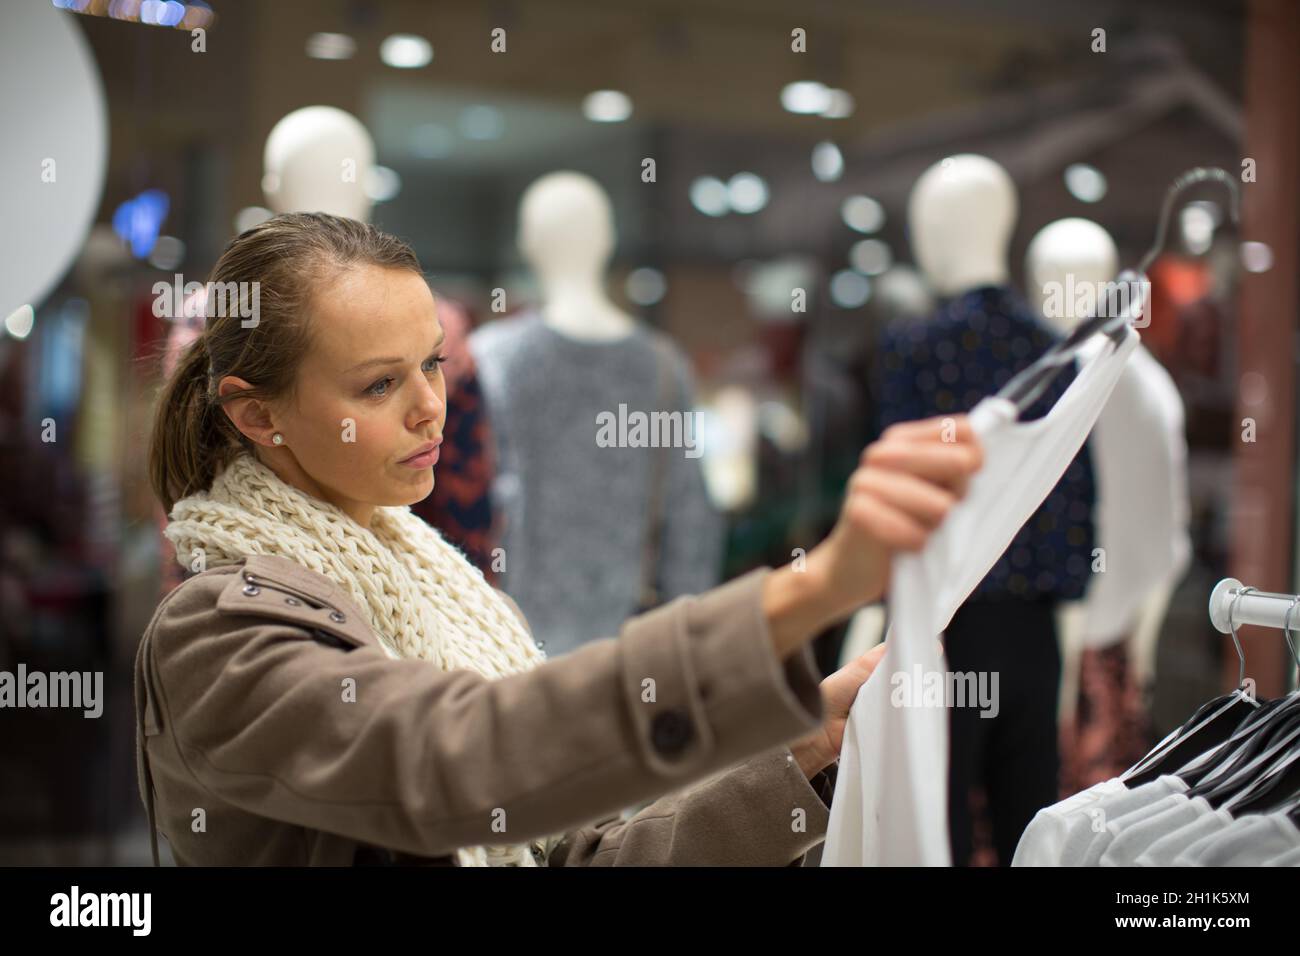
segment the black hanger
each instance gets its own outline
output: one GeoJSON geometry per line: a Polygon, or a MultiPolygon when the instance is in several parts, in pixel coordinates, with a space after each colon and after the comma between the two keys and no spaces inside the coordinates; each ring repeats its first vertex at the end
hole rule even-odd
{"type": "Polygon", "coordinates": [[[1284,704],[1262,721],[1244,743],[1235,747],[1218,771],[1187,791],[1188,798],[1202,796],[1216,806],[1223,806],[1239,794],[1243,794],[1260,784],[1271,768],[1300,742],[1300,710],[1284,704]]]}
{"type": "Polygon", "coordinates": [[[1224,807],[1237,816],[1247,813],[1262,813],[1277,810],[1288,810],[1300,806],[1300,715],[1293,725],[1296,732],[1290,741],[1282,745],[1285,749],[1280,760],[1276,761],[1264,775],[1259,776],[1246,787],[1237,791],[1242,798],[1224,807]]]}
{"type": "Polygon", "coordinates": [[[1218,775],[1219,770],[1241,753],[1240,746],[1252,740],[1259,741],[1259,745],[1252,751],[1252,755],[1262,750],[1263,740],[1257,733],[1264,724],[1275,716],[1278,709],[1288,704],[1286,697],[1265,701],[1252,713],[1247,716],[1229,738],[1211,755],[1207,754],[1207,759],[1195,762],[1195,766],[1184,767],[1177,774],[1192,788],[1218,775]]]}
{"type": "Polygon", "coordinates": [[[1229,611],[1229,625],[1240,662],[1238,688],[1230,694],[1203,705],[1180,730],[1177,736],[1156,749],[1122,776],[1121,780],[1128,788],[1136,788],[1165,774],[1174,773],[1228,741],[1246,719],[1258,709],[1259,703],[1246,691],[1244,651],[1237,635],[1237,626],[1233,618],[1233,612],[1241,595],[1250,589],[1235,592],[1229,611]]]}
{"type": "MultiPolygon", "coordinates": [[[[1300,756],[1300,694],[1293,693],[1265,705],[1259,718],[1251,721],[1245,742],[1235,747],[1227,760],[1218,762],[1220,768],[1204,776],[1200,784],[1188,792],[1189,796],[1203,796],[1216,805],[1235,812],[1250,812],[1260,806],[1271,805],[1295,795],[1296,785],[1285,781],[1296,779],[1288,771],[1300,756]]],[[[1284,636],[1293,659],[1300,668],[1300,661],[1291,633],[1291,618],[1300,600],[1297,596],[1288,608],[1283,623],[1284,636]]],[[[1254,589],[1244,588],[1234,596],[1233,607],[1238,596],[1254,589]]],[[[1231,626],[1231,605],[1228,618],[1231,626]]]]}

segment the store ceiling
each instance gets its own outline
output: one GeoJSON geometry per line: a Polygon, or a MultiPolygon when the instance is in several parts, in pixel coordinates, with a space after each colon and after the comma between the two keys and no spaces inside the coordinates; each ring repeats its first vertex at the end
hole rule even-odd
{"type": "MultiPolygon", "coordinates": [[[[552,0],[540,1],[427,0],[209,0],[219,17],[203,54],[192,53],[185,33],[80,16],[104,75],[111,105],[113,149],[108,204],[168,177],[167,158],[180,150],[224,150],[230,211],[260,201],[261,148],[276,120],[300,106],[327,102],[357,114],[375,135],[380,161],[400,170],[412,190],[447,189],[482,172],[485,179],[524,178],[551,154],[623,163],[633,143],[671,126],[678,168],[729,174],[743,161],[793,168],[806,178],[808,144],[831,137],[847,152],[879,158],[898,130],[983,113],[987,105],[1069,85],[1113,90],[1142,70],[1154,36],[1234,100],[1241,94],[1243,0],[1144,0],[1075,0],[1045,4],[1037,0],[911,0],[899,2],[788,0],[552,0]],[[848,90],[857,102],[853,116],[838,120],[790,114],[780,107],[779,91],[788,82],[810,78],[848,90]],[[455,129],[465,109],[484,102],[499,110],[501,137],[483,142],[457,135],[442,158],[420,157],[420,127],[455,129]],[[379,41],[393,32],[413,32],[431,39],[435,60],[419,70],[396,70],[380,62],[379,41]],[[600,87],[622,89],[634,99],[631,123],[591,124],[579,112],[583,95],[600,87]],[[316,31],[347,32],[357,41],[357,55],[342,62],[306,57],[305,39],[316,31]],[[499,25],[507,30],[507,53],[489,51],[490,30],[499,25]],[[808,54],[790,52],[790,30],[807,29],[808,54]],[[1090,52],[1092,29],[1108,30],[1108,53],[1090,52]]],[[[808,218],[794,209],[783,220],[808,218]]]]}

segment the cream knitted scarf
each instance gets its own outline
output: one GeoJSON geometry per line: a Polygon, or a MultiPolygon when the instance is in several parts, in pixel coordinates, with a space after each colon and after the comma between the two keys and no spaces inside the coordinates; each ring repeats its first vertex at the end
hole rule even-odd
{"type": "MultiPolygon", "coordinates": [[[[249,453],[242,452],[214,479],[211,489],[175,502],[165,534],[175,547],[178,561],[188,569],[199,554],[208,568],[237,563],[246,555],[272,555],[285,557],[339,584],[364,612],[378,640],[392,658],[418,658],[444,670],[468,668],[491,680],[530,669],[546,659],[519,619],[466,557],[407,507],[376,507],[370,528],[363,527],[338,508],[289,485],[249,453]]],[[[537,865],[528,845],[465,848],[456,852],[460,865],[537,865]]]]}

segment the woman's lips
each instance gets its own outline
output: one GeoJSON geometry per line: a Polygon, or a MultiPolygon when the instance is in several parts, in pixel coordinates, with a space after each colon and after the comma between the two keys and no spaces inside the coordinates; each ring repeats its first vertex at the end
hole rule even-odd
{"type": "Polygon", "coordinates": [[[401,461],[400,463],[409,467],[420,469],[430,467],[438,461],[440,450],[440,444],[429,451],[401,461]]]}

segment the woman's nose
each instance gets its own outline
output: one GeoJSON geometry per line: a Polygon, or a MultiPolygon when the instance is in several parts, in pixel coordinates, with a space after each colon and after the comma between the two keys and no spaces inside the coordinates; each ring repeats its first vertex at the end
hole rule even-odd
{"type": "Polygon", "coordinates": [[[418,395],[412,414],[416,418],[417,422],[430,419],[436,419],[442,411],[444,404],[438,393],[435,382],[426,379],[420,386],[422,390],[418,395]]]}

